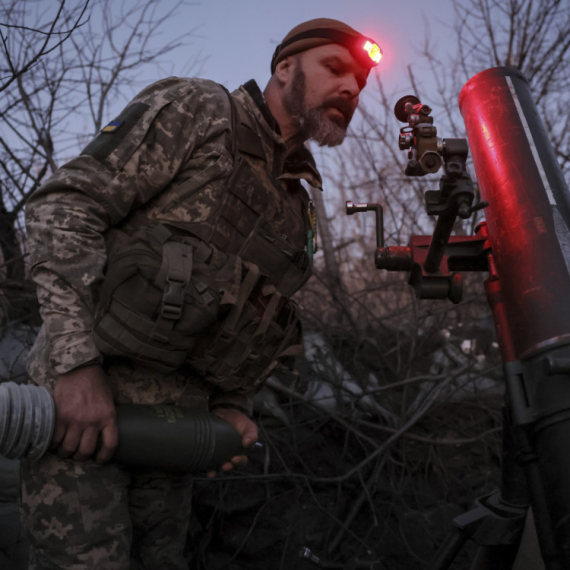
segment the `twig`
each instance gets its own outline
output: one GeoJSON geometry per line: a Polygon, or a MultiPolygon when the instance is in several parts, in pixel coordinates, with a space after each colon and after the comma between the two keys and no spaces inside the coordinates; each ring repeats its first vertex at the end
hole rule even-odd
{"type": "Polygon", "coordinates": [[[369,443],[378,449],[379,447],[378,443],[373,439],[367,436],[355,428],[349,423],[337,414],[318,405],[318,403],[309,401],[306,397],[285,386],[275,378],[271,377],[266,380],[266,385],[267,385],[276,391],[289,396],[293,397],[306,403],[314,406],[323,411],[336,421],[342,425],[348,430],[369,443]]]}
{"type": "MultiPolygon", "coordinates": [[[[478,435],[470,438],[458,439],[434,439],[410,433],[402,434],[405,438],[430,445],[463,445],[477,442],[488,436],[502,431],[502,425],[485,431],[478,435]]],[[[383,426],[361,419],[356,419],[357,422],[367,427],[388,433],[395,433],[396,429],[385,426],[383,426]]]]}

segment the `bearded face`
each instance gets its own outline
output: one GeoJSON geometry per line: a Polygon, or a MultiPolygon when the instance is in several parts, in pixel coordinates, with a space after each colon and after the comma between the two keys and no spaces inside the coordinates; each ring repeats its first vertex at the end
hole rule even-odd
{"type": "Polygon", "coordinates": [[[306,77],[300,59],[293,71],[292,80],[283,95],[283,105],[292,118],[293,123],[299,134],[304,140],[311,139],[321,146],[333,147],[341,144],[345,138],[346,130],[354,112],[354,107],[343,97],[332,97],[324,101],[320,106],[313,108],[308,108],[306,104],[306,77]],[[329,119],[324,112],[331,108],[337,109],[340,113],[332,115],[329,119]]]}

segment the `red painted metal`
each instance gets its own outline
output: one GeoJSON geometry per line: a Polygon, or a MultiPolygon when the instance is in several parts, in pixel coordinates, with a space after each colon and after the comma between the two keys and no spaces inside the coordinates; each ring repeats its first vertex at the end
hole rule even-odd
{"type": "Polygon", "coordinates": [[[495,68],[479,73],[464,86],[459,97],[459,105],[465,122],[478,181],[482,196],[490,204],[485,210],[493,256],[501,286],[502,321],[509,324],[509,335],[512,339],[512,350],[507,350],[509,360],[528,356],[550,343],[556,343],[570,335],[570,277],[554,224],[553,207],[565,215],[568,191],[539,117],[533,104],[528,83],[518,71],[510,68],[495,68]],[[533,152],[529,134],[535,146],[533,152]],[[544,170],[541,176],[540,164],[544,170]]]}

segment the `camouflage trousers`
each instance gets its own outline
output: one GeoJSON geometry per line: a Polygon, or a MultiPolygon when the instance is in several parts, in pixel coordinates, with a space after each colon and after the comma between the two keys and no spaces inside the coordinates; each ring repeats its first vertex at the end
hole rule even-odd
{"type": "MultiPolygon", "coordinates": [[[[186,570],[188,566],[183,556],[191,509],[192,476],[176,475],[153,469],[129,469],[112,462],[100,465],[92,461],[78,462],[71,459],[64,460],[48,452],[37,463],[21,462],[21,484],[20,511],[31,542],[30,570],[186,570]]],[[[181,374],[160,375],[131,365],[115,364],[106,370],[112,382],[116,403],[121,404],[170,404],[203,409],[207,407],[207,394],[181,374]]],[[[46,377],[42,383],[51,390],[56,380],[46,377]]]]}
{"type": "Polygon", "coordinates": [[[82,462],[61,459],[49,452],[37,463],[22,462],[21,513],[31,543],[30,570],[140,570],[144,569],[181,570],[189,568],[183,557],[191,509],[192,478],[188,475],[182,476],[150,470],[129,470],[111,462],[101,466],[92,461],[82,462]]]}

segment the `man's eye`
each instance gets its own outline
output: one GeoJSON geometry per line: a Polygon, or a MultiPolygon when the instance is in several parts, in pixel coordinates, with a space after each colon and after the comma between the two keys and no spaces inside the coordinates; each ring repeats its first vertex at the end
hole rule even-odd
{"type": "Polygon", "coordinates": [[[327,65],[328,69],[335,75],[339,75],[340,74],[340,70],[336,67],[333,65],[327,65]]]}

